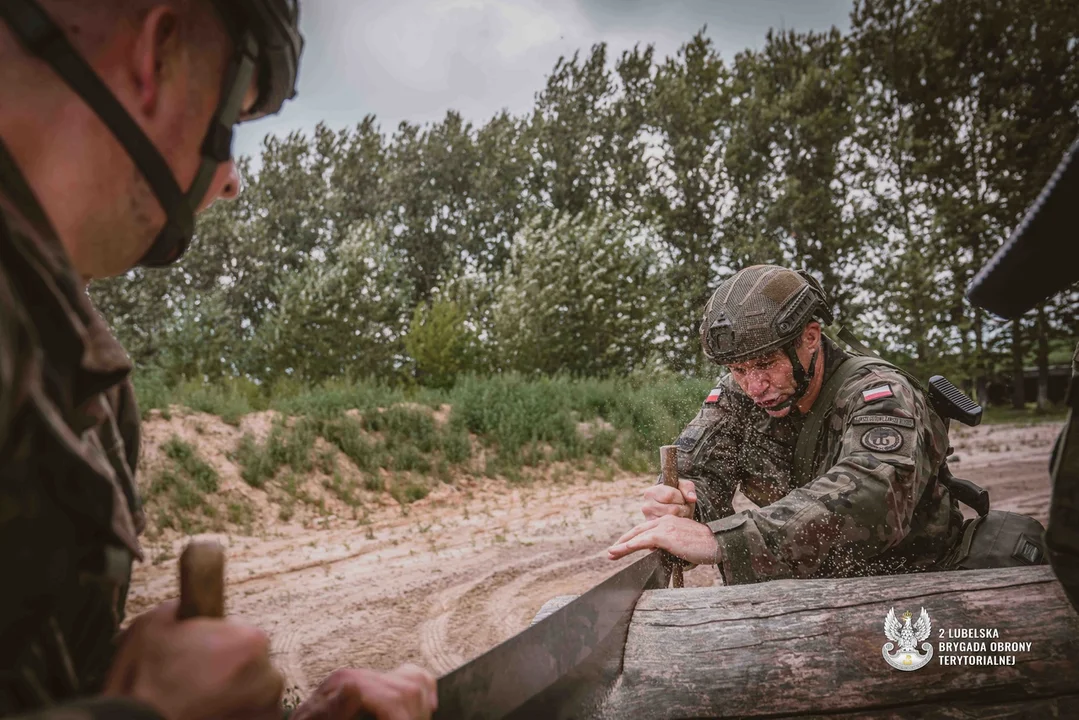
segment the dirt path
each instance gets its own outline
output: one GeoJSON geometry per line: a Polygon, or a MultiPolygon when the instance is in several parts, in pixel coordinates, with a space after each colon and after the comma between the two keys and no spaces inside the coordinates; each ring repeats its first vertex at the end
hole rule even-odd
{"type": "MultiPolygon", "coordinates": [[[[598,481],[516,487],[490,480],[470,481],[441,488],[403,514],[399,508],[385,508],[370,518],[371,523],[316,530],[284,525],[274,537],[220,537],[229,548],[228,611],[262,627],[271,634],[275,661],[302,697],[334,668],[350,665],[388,669],[402,662],[416,662],[443,674],[524,628],[542,604],[553,596],[585,591],[632,560],[610,563],[605,548],[639,519],[640,492],[653,481],[648,477],[622,475],[609,482],[598,481]]],[[[1048,506],[1047,457],[1059,424],[1026,426],[991,426],[952,432],[958,460],[952,472],[989,488],[995,508],[1028,513],[1045,523],[1048,506]]],[[[130,608],[135,613],[176,593],[175,559],[155,565],[141,565],[136,571],[130,608]]],[[[714,568],[698,568],[687,574],[687,585],[711,585],[717,580],[714,568]]]]}

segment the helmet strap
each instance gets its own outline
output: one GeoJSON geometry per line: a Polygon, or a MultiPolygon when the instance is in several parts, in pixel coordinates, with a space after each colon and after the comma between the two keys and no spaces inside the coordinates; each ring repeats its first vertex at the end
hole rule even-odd
{"type": "Polygon", "coordinates": [[[193,236],[195,211],[203,200],[219,164],[228,160],[231,153],[232,127],[239,118],[243,98],[250,86],[254,71],[257,46],[252,36],[247,34],[237,39],[235,53],[226,76],[219,103],[202,147],[202,161],[191,186],[186,193],[180,187],[167,161],[101,79],[70,43],[61,29],[35,0],[3,0],[0,4],[0,16],[28,51],[50,65],[57,74],[98,116],[125,150],[146,181],[166,215],[165,225],[140,263],[147,266],[165,266],[179,259],[193,236]]]}
{"type": "Polygon", "coordinates": [[[817,360],[819,355],[819,347],[812,355],[808,370],[803,367],[795,349],[795,343],[791,342],[786,345],[784,349],[792,365],[795,390],[786,400],[768,409],[774,411],[792,407],[792,413],[801,412],[794,405],[804,397],[808,390],[816,369],[817,360]]]}

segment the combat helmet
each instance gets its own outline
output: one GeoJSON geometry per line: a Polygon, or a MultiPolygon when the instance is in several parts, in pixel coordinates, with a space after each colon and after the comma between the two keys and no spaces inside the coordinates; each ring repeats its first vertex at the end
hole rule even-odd
{"type": "Polygon", "coordinates": [[[771,265],[755,265],[739,271],[720,284],[705,307],[700,333],[702,347],[706,356],[715,363],[723,365],[745,361],[783,349],[792,363],[796,385],[795,393],[777,408],[787,407],[798,401],[807,390],[816,365],[817,353],[813,355],[808,371],[802,366],[795,351],[795,344],[807,324],[814,319],[827,325],[833,318],[828,297],[818,281],[808,273],[771,265]]]}
{"type": "Polygon", "coordinates": [[[234,124],[278,112],[286,100],[294,96],[303,39],[299,30],[299,0],[210,0],[233,40],[233,53],[224,77],[220,99],[201,146],[201,164],[189,188],[181,188],[165,159],[131,116],[66,37],[63,31],[36,0],[1,0],[0,17],[28,51],[41,59],[94,111],[122,145],[146,181],[166,215],[166,223],[139,264],[150,267],[167,266],[180,258],[193,236],[196,213],[220,164],[230,160],[234,124]],[[242,104],[254,78],[259,93],[253,107],[245,111],[242,104]]]}

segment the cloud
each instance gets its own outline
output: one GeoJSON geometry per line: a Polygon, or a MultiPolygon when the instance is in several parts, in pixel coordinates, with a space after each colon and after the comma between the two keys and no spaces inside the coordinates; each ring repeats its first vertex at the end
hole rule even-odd
{"type": "Polygon", "coordinates": [[[452,108],[469,120],[480,125],[503,109],[520,114],[529,111],[559,56],[586,55],[595,43],[608,42],[610,58],[638,44],[655,44],[658,56],[671,55],[703,25],[723,56],[729,59],[745,47],[759,47],[768,28],[826,29],[835,23],[846,28],[851,0],[476,0],[305,0],[300,21],[307,43],[301,69],[298,98],[286,104],[281,114],[238,128],[236,153],[256,156],[261,138],[268,133],[282,135],[295,130],[309,133],[320,120],[335,128],[354,125],[370,112],[377,117],[384,131],[390,132],[402,121],[422,123],[440,120],[452,108]]]}

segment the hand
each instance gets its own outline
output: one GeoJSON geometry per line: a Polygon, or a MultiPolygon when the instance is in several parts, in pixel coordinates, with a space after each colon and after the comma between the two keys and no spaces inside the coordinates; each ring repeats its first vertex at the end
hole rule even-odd
{"type": "Polygon", "coordinates": [[[414,720],[430,718],[438,703],[435,677],[421,667],[405,664],[391,672],[385,673],[361,669],[340,669],[331,673],[307,700],[292,713],[291,720],[307,720],[311,718],[338,718],[342,720],[351,720],[362,713],[373,716],[379,720],[414,720]]]}
{"type": "Polygon", "coordinates": [[[178,602],[174,600],[162,604],[138,617],[122,635],[103,690],[103,695],[129,697],[149,705],[169,720],[192,720],[200,718],[280,718],[283,679],[270,663],[268,637],[256,628],[226,619],[193,618],[181,621],[176,619],[178,602]]]}
{"type": "Polygon", "coordinates": [[[692,519],[694,515],[696,498],[695,484],[691,481],[685,480],[679,480],[679,487],[675,488],[660,484],[649,487],[644,493],[645,501],[642,512],[647,519],[651,520],[666,516],[674,516],[692,519]]]}
{"type": "Polygon", "coordinates": [[[721,561],[719,544],[708,526],[686,518],[666,515],[662,517],[644,522],[623,535],[613,546],[608,549],[609,559],[616,560],[639,550],[662,549],[694,565],[717,564],[721,561]]]}

